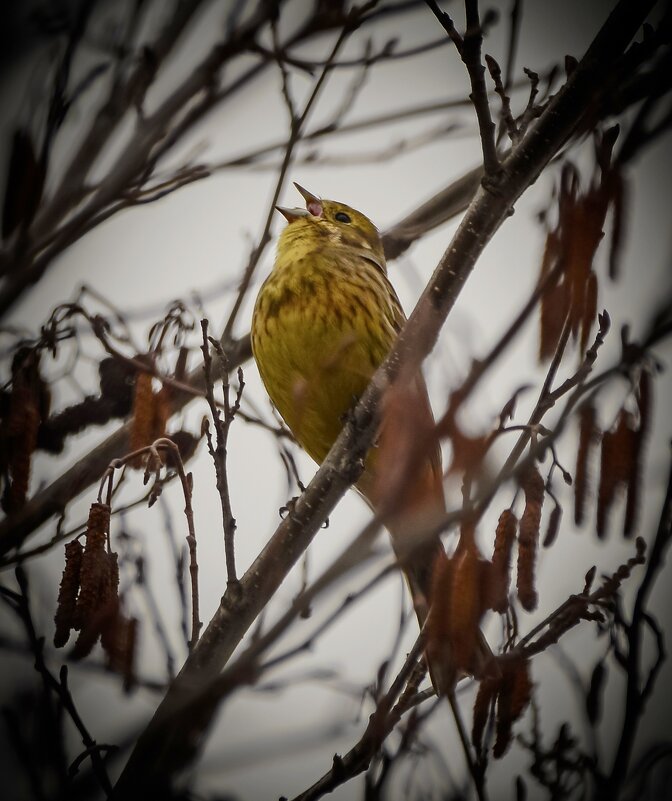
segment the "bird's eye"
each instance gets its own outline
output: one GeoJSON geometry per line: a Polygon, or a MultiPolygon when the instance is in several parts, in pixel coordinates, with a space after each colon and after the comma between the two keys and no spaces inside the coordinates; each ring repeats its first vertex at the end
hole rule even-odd
{"type": "Polygon", "coordinates": [[[345,223],[349,223],[351,222],[351,218],[350,217],[347,213],[343,212],[337,212],[335,215],[335,219],[338,221],[345,223]]]}

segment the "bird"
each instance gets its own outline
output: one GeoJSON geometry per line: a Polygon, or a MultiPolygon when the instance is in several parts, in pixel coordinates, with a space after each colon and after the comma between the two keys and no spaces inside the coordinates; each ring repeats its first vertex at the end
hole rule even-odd
{"type": "MultiPolygon", "coordinates": [[[[271,400],[298,443],[318,464],[322,464],[348,416],[392,346],[406,319],[400,301],[389,279],[381,236],[367,215],[341,202],[324,199],[295,184],[305,201],[305,208],[275,207],[288,221],[279,238],[274,266],[258,292],[251,325],[252,350],[261,378],[271,400]]],[[[374,511],[389,510],[384,520],[398,561],[404,573],[421,627],[426,620],[437,560],[446,560],[445,552],[438,534],[427,536],[427,522],[439,519],[445,508],[440,450],[437,439],[425,436],[421,441],[430,443],[401,478],[402,484],[388,481],[386,476],[404,462],[404,454],[395,452],[412,420],[424,433],[433,431],[433,418],[425,382],[420,372],[406,379],[402,394],[383,396],[381,421],[375,445],[370,449],[355,487],[374,511]],[[412,541],[413,533],[423,526],[425,530],[418,545],[412,541]],[[390,504],[389,491],[395,494],[395,503],[390,504]]]]}
{"type": "MultiPolygon", "coordinates": [[[[306,203],[305,209],[276,207],[288,222],[279,239],[274,267],[258,293],[253,315],[251,331],[252,350],[266,391],[299,444],[320,465],[343,427],[343,421],[390,350],[406,319],[398,297],[388,277],[383,246],[378,230],[368,217],[344,203],[322,199],[295,183],[306,203]]],[[[406,484],[407,505],[428,516],[445,510],[440,451],[437,443],[406,484]]],[[[438,538],[425,544],[403,562],[417,609],[427,603],[434,560],[443,550],[438,538]]],[[[383,503],[380,459],[378,447],[370,453],[356,488],[376,511],[383,503]]],[[[425,424],[433,421],[424,379],[418,374],[411,387],[412,415],[425,424]]],[[[410,551],[403,532],[392,536],[398,555],[410,551]]],[[[390,438],[394,440],[394,419],[387,423],[390,438]]]]}

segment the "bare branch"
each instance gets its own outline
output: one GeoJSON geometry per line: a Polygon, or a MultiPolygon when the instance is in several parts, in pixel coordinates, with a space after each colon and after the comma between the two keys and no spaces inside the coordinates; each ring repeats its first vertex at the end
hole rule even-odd
{"type": "Polygon", "coordinates": [[[472,89],[470,96],[475,109],[479,125],[483,155],[483,163],[486,176],[493,177],[499,173],[500,167],[496,149],[495,138],[496,127],[491,116],[485,79],[485,69],[481,60],[482,32],[477,0],[465,0],[466,14],[466,30],[463,38],[457,31],[451,18],[446,12],[441,10],[435,0],[427,0],[428,5],[453,42],[468,71],[472,89]]]}
{"type": "Polygon", "coordinates": [[[215,466],[217,488],[220,498],[222,513],[227,571],[227,586],[238,585],[236,570],[234,542],[236,523],[232,513],[227,472],[227,444],[230,427],[239,408],[243,389],[242,372],[239,367],[239,388],[233,405],[230,404],[228,364],[220,343],[208,337],[208,320],[201,320],[203,338],[202,347],[206,387],[206,395],[212,416],[216,434],[216,447],[213,447],[209,427],[205,427],[209,450],[215,466]],[[211,364],[210,343],[220,359],[224,401],[224,420],[222,420],[214,397],[214,388],[211,364]]]}
{"type": "Polygon", "coordinates": [[[293,103],[287,93],[286,76],[283,71],[283,89],[291,117],[290,133],[271,202],[270,202],[265,222],[259,243],[253,252],[240,282],[238,294],[226,323],[222,339],[226,342],[231,336],[235,321],[255,270],[264,249],[270,239],[270,229],[276,206],[287,172],[292,161],[295,147],[300,140],[303,127],[330,71],[333,61],[353,29],[353,25],[367,7],[353,7],[348,20],[341,30],[327,60],[299,117],[294,116],[293,103]]]}

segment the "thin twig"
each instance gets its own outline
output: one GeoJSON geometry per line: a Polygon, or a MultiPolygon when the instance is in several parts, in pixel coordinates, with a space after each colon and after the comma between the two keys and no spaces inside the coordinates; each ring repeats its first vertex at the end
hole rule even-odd
{"type": "Polygon", "coordinates": [[[463,38],[457,31],[449,14],[441,9],[434,0],[427,0],[427,4],[450,37],[468,71],[472,90],[470,96],[476,112],[479,127],[483,156],[484,169],[487,177],[492,178],[500,172],[500,164],[497,154],[495,138],[496,128],[491,116],[485,79],[485,68],[481,60],[482,32],[477,0],[465,0],[466,16],[466,30],[463,38]]]}
{"type": "MultiPolygon", "coordinates": [[[[331,64],[353,29],[353,25],[359,15],[364,13],[372,5],[368,3],[361,8],[354,7],[350,13],[348,22],[343,26],[307,101],[300,116],[294,116],[294,107],[290,97],[287,93],[286,100],[291,116],[290,132],[264,225],[257,245],[252,252],[240,282],[238,293],[226,323],[221,341],[226,344],[231,337],[234,325],[256,268],[263,252],[270,239],[270,229],[276,206],[288,170],[293,158],[295,148],[301,137],[303,127],[331,69],[331,64]]],[[[286,76],[283,68],[283,92],[288,93],[288,86],[285,81],[286,76]]]]}
{"type": "Polygon", "coordinates": [[[180,604],[180,626],[184,643],[187,648],[189,643],[189,613],[187,595],[184,578],[185,552],[183,547],[178,547],[177,540],[173,530],[173,517],[162,493],[159,499],[159,504],[163,514],[165,532],[173,559],[175,583],[180,604]]]}
{"type": "Polygon", "coordinates": [[[366,770],[386,738],[398,723],[404,713],[411,708],[413,695],[403,693],[404,685],[412,685],[415,691],[415,669],[422,660],[421,654],[424,647],[424,638],[419,636],[389,690],[379,701],[360,740],[343,757],[335,755],[332,768],[309,788],[295,797],[292,801],[315,801],[366,770]],[[399,697],[399,703],[395,703],[399,697]]]}
{"type": "Polygon", "coordinates": [[[513,78],[521,26],[523,0],[513,0],[511,7],[510,18],[509,36],[505,69],[504,90],[507,94],[513,86],[513,78]]]}
{"type": "Polygon", "coordinates": [[[196,531],[194,521],[193,509],[191,504],[192,492],[192,474],[185,472],[178,446],[169,439],[163,438],[155,441],[151,447],[156,449],[165,448],[172,452],[172,457],[176,465],[182,487],[185,504],[184,511],[187,520],[188,530],[187,542],[189,550],[190,560],[189,567],[191,580],[192,598],[192,628],[189,648],[190,652],[195,648],[203,624],[200,619],[199,606],[199,593],[196,531]]]}
{"type": "MultiPolygon", "coordinates": [[[[402,50],[394,49],[394,40],[388,41],[382,49],[377,52],[368,52],[362,57],[341,59],[332,63],[332,69],[337,69],[359,67],[369,67],[387,60],[400,60],[423,54],[446,45],[445,36],[424,44],[402,50]]],[[[309,60],[290,55],[285,47],[281,52],[277,47],[274,51],[268,50],[256,41],[253,46],[254,51],[276,61],[281,60],[285,63],[303,70],[312,75],[314,71],[325,66],[326,61],[309,60]]]]}
{"type": "Polygon", "coordinates": [[[199,592],[197,550],[197,544],[193,510],[191,502],[192,494],[192,474],[185,471],[178,446],[170,439],[163,437],[156,440],[151,444],[135,450],[120,458],[113,459],[104,473],[100,483],[99,498],[100,502],[104,485],[108,483],[108,506],[114,472],[127,464],[135,462],[139,457],[148,456],[145,474],[145,483],[149,478],[150,473],[154,473],[157,481],[162,462],[160,451],[169,452],[180,479],[185,504],[184,511],[188,528],[187,542],[189,550],[190,560],[189,566],[192,592],[192,629],[188,649],[192,651],[197,643],[202,625],[199,609],[199,592]]]}
{"type": "Polygon", "coordinates": [[[239,386],[234,403],[231,405],[229,392],[228,363],[220,343],[208,337],[208,321],[204,319],[201,322],[203,341],[201,348],[203,353],[206,390],[206,395],[214,424],[216,437],[216,446],[213,446],[212,437],[206,420],[205,429],[209,451],[214,463],[216,475],[216,484],[220,499],[223,526],[227,575],[227,584],[233,589],[238,583],[235,560],[235,541],[236,521],[232,513],[227,468],[227,444],[231,424],[239,409],[244,383],[242,379],[242,372],[239,367],[239,386]],[[221,372],[224,412],[223,421],[214,398],[214,385],[212,375],[210,348],[211,343],[217,352],[222,368],[221,372]]]}
{"type": "MultiPolygon", "coordinates": [[[[459,109],[472,104],[468,97],[458,97],[449,100],[418,104],[392,111],[365,116],[349,123],[344,123],[339,120],[337,125],[333,118],[330,123],[308,131],[302,136],[301,144],[305,145],[323,138],[379,127],[407,119],[459,109]]],[[[282,149],[286,146],[286,139],[253,149],[206,167],[213,172],[235,167],[242,167],[254,163],[263,157],[282,149]]],[[[510,89],[520,89],[528,85],[529,81],[520,79],[510,89]]]]}
{"type": "Polygon", "coordinates": [[[454,694],[453,689],[447,693],[447,699],[451,709],[462,748],[470,775],[479,801],[487,801],[487,796],[484,781],[483,773],[475,762],[470,743],[462,720],[461,713],[454,694]]]}
{"type": "Polygon", "coordinates": [[[100,750],[80,716],[68,687],[68,669],[66,665],[62,665],[58,681],[48,668],[44,659],[44,639],[37,635],[30,610],[28,592],[29,588],[27,575],[22,567],[18,566],[15,572],[20,591],[15,597],[14,607],[26,631],[34,660],[34,667],[40,675],[45,687],[50,693],[54,693],[62,706],[71,718],[81,737],[83,745],[91,759],[91,763],[97,779],[106,796],[110,796],[112,788],[100,750]]]}
{"type": "Polygon", "coordinates": [[[502,83],[501,70],[496,60],[486,53],[485,59],[490,75],[495,85],[495,90],[501,101],[501,119],[505,127],[511,142],[515,144],[519,137],[519,133],[511,110],[510,99],[502,83]]]}

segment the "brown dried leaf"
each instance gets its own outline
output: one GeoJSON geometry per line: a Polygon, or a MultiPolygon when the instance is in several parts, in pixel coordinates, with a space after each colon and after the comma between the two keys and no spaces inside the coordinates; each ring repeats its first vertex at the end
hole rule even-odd
{"type": "Polygon", "coordinates": [[[457,424],[452,424],[449,431],[445,432],[450,439],[452,447],[452,457],[448,474],[461,473],[474,474],[480,467],[492,441],[491,435],[485,435],[472,437],[464,434],[457,424]]]}
{"type": "Polygon", "coordinates": [[[379,504],[383,503],[397,505],[395,500],[408,482],[419,437],[422,433],[416,431],[413,415],[408,413],[413,406],[413,395],[410,387],[406,383],[396,382],[387,392],[382,401],[380,434],[375,459],[380,468],[375,471],[375,483],[374,496],[379,504]]]}
{"type": "Polygon", "coordinates": [[[540,275],[542,279],[550,272],[561,256],[560,239],[557,229],[548,231],[545,243],[540,270],[540,275]]]}
{"type": "Polygon", "coordinates": [[[570,163],[566,164],[562,173],[559,197],[559,218],[556,228],[548,234],[541,270],[542,279],[554,265],[562,264],[563,274],[559,283],[545,292],[541,302],[540,360],[552,357],[568,311],[573,337],[580,336],[580,346],[585,351],[597,310],[598,282],[592,267],[596,252],[602,239],[607,211],[612,204],[615,210],[611,253],[612,267],[614,271],[622,232],[622,182],[619,174],[610,162],[616,134],[610,128],[597,139],[596,166],[589,189],[581,191],[578,170],[570,163]]]}

